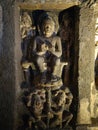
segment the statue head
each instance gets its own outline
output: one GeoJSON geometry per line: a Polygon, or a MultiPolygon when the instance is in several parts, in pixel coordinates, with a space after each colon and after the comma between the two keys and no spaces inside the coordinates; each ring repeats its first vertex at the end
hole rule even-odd
{"type": "Polygon", "coordinates": [[[35,35],[33,34],[36,28],[34,28],[36,27],[31,25],[33,25],[33,21],[30,16],[27,12],[23,12],[23,13],[20,17],[20,25],[21,37],[24,38],[28,36],[29,35],[35,35]]]}
{"type": "Polygon", "coordinates": [[[46,102],[45,97],[45,91],[43,90],[37,90],[33,92],[28,95],[27,100],[28,100],[27,103],[27,107],[29,107],[31,112],[33,113],[35,117],[40,116],[42,112],[44,106],[45,100],[46,102]]]}
{"type": "Polygon", "coordinates": [[[34,94],[33,96],[32,94],[31,105],[30,107],[32,112],[35,116],[40,116],[42,112],[43,107],[43,103],[39,95],[34,94]]]}
{"type": "Polygon", "coordinates": [[[48,17],[44,19],[41,24],[40,27],[41,34],[45,36],[46,37],[51,37],[55,32],[55,24],[52,18],[50,17],[48,17]]]}
{"type": "Polygon", "coordinates": [[[65,104],[65,100],[66,96],[64,92],[65,91],[60,90],[62,91],[59,91],[58,96],[59,100],[58,101],[58,106],[63,106],[61,105],[65,104]]]}

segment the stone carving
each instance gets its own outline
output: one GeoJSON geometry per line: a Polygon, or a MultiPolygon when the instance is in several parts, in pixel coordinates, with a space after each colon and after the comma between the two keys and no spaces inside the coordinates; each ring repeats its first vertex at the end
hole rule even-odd
{"type": "Polygon", "coordinates": [[[50,127],[55,127],[59,125],[60,127],[61,129],[62,127],[62,125],[63,121],[65,126],[63,126],[64,128],[67,124],[68,126],[68,124],[72,118],[73,117],[71,113],[69,112],[69,108],[67,108],[71,105],[67,102],[70,102],[72,98],[73,97],[69,97],[67,94],[70,92],[67,93],[68,89],[67,91],[68,88],[66,88],[64,92],[64,90],[55,91],[52,98],[52,102],[51,109],[53,110],[51,110],[54,115],[54,119],[52,123],[51,122],[50,127]]]}
{"type": "Polygon", "coordinates": [[[32,63],[28,63],[30,62],[32,58],[32,53],[31,55],[32,51],[31,49],[32,41],[33,39],[36,34],[36,28],[33,24],[33,20],[31,20],[31,18],[29,14],[27,13],[29,12],[23,12],[21,16],[20,17],[20,30],[21,34],[22,42],[21,46],[23,55],[22,58],[21,62],[22,64],[22,68],[24,72],[24,77],[27,83],[27,85],[29,85],[30,75],[28,69],[31,64],[32,63]]]}
{"type": "Polygon", "coordinates": [[[21,37],[24,38],[28,36],[26,35],[34,35],[33,32],[34,34],[35,26],[32,26],[32,22],[31,18],[27,12],[23,12],[23,13],[20,17],[20,25],[21,37]]]}
{"type": "Polygon", "coordinates": [[[98,89],[97,87],[98,85],[98,19],[96,19],[95,32],[95,79],[96,89],[98,89]]]}
{"type": "Polygon", "coordinates": [[[31,114],[30,118],[29,116],[29,122],[28,120],[29,125],[29,129],[30,127],[31,129],[33,124],[35,127],[44,128],[45,130],[46,126],[46,125],[42,119],[44,116],[42,112],[44,108],[44,104],[46,100],[45,97],[46,99],[45,94],[45,90],[38,90],[31,92],[27,98],[28,102],[27,100],[27,104],[26,104],[29,109],[29,110],[31,114]]]}
{"type": "Polygon", "coordinates": [[[64,89],[58,89],[51,91],[51,89],[50,88],[46,89],[37,89],[29,93],[28,96],[26,96],[27,101],[26,104],[27,107],[30,112],[30,114],[28,122],[29,128],[39,129],[54,128],[63,128],[67,127],[73,116],[69,110],[70,105],[72,102],[73,97],[69,89],[67,87],[64,89]]]}
{"type": "Polygon", "coordinates": [[[71,120],[73,116],[70,111],[70,106],[72,102],[73,97],[68,87],[65,87],[63,84],[62,75],[63,67],[68,64],[67,62],[63,62],[61,61],[62,49],[61,41],[60,37],[56,35],[55,23],[52,17],[47,14],[43,16],[45,17],[40,17],[39,22],[40,24],[38,25],[39,31],[39,35],[37,36],[30,36],[31,40],[27,40],[31,43],[27,44],[30,47],[27,47],[30,52],[28,53],[32,56],[29,60],[28,56],[23,59],[26,59],[22,61],[22,67],[24,71],[25,69],[25,76],[27,76],[26,81],[26,86],[28,91],[29,91],[28,95],[25,96],[26,103],[25,104],[28,109],[30,113],[28,121],[28,129],[37,129],[58,128],[64,128],[68,125],[71,120]]]}
{"type": "Polygon", "coordinates": [[[34,62],[36,62],[38,66],[39,72],[41,72],[41,78],[42,76],[41,82],[46,83],[47,83],[47,80],[48,80],[49,83],[49,79],[47,79],[47,78],[47,74],[51,73],[50,74],[50,82],[53,81],[57,81],[61,79],[61,77],[57,75],[57,70],[59,66],[60,68],[60,57],[62,53],[61,41],[59,37],[54,34],[54,28],[55,24],[52,19],[48,17],[44,20],[42,22],[40,26],[40,28],[41,32],[40,30],[41,35],[36,37],[34,41],[34,46],[33,51],[35,58],[36,56],[36,61],[34,62]],[[53,65],[50,65],[51,64],[53,65]]]}
{"type": "Polygon", "coordinates": [[[31,61],[29,60],[28,59],[22,62],[22,65],[24,69],[27,74],[26,79],[27,79],[27,83],[30,85],[28,76],[29,74],[30,76],[29,71],[30,66],[34,72],[35,70],[35,73],[33,73],[37,76],[34,76],[33,85],[35,84],[35,86],[42,86],[42,85],[47,83],[47,86],[50,86],[50,83],[53,86],[60,84],[59,86],[63,85],[62,84],[61,78],[63,66],[69,64],[66,62],[60,62],[61,54],[62,54],[62,50],[61,41],[59,36],[56,36],[55,31],[55,24],[51,17],[46,17],[45,15],[46,18],[40,22],[39,28],[40,30],[40,35],[35,37],[32,43],[33,45],[31,51],[32,49],[32,54],[31,52],[32,57],[31,61]],[[58,82],[55,82],[56,81],[58,82]]]}

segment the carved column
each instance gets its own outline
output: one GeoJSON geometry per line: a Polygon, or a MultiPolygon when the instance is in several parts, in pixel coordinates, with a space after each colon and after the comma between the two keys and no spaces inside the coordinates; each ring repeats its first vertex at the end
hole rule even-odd
{"type": "Polygon", "coordinates": [[[11,2],[10,4],[11,1],[7,0],[8,1],[3,0],[5,1],[0,2],[2,6],[2,8],[0,8],[0,118],[0,129],[3,130],[12,130],[14,129],[15,117],[17,113],[15,110],[16,108],[16,104],[15,106],[16,101],[17,95],[16,95],[19,90],[18,86],[20,85],[19,79],[20,81],[20,77],[19,64],[20,66],[19,52],[22,52],[20,51],[19,50],[20,44],[18,44],[19,39],[19,35],[15,34],[18,33],[18,34],[20,33],[16,30],[20,30],[19,29],[17,25],[17,22],[19,19],[16,20],[17,15],[15,13],[14,6],[11,2]],[[16,88],[17,86],[17,90],[16,92],[16,88]],[[2,28],[2,26],[3,27],[3,31],[2,28]],[[3,23],[3,26],[2,25],[3,23]]]}
{"type": "MultiPolygon", "coordinates": [[[[2,20],[2,8],[0,4],[0,42],[1,44],[2,34],[3,25],[2,20]]],[[[0,52],[1,54],[1,49],[2,47],[0,43],[0,45],[0,52]]]]}
{"type": "MultiPolygon", "coordinates": [[[[79,103],[78,114],[77,123],[80,125],[84,125],[82,124],[88,125],[86,124],[91,124],[91,117],[90,102],[91,92],[91,88],[94,84],[94,30],[95,28],[93,14],[93,9],[91,9],[87,7],[84,7],[80,9],[80,16],[79,33],[79,41],[80,39],[79,48],[79,76],[78,81],[79,87],[79,103]]],[[[77,129],[81,130],[80,129],[79,126],[77,129]]]]}
{"type": "Polygon", "coordinates": [[[14,110],[15,92],[15,87],[14,89],[15,83],[15,71],[14,64],[15,66],[14,55],[14,29],[13,12],[13,7],[8,4],[8,1],[6,1],[6,4],[3,0],[2,5],[2,15],[0,15],[1,16],[3,16],[3,20],[2,18],[3,24],[3,33],[1,41],[0,46],[2,46],[2,51],[0,53],[0,118],[1,116],[0,123],[0,129],[3,130],[3,129],[7,130],[11,130],[13,129],[14,119],[14,110]]]}

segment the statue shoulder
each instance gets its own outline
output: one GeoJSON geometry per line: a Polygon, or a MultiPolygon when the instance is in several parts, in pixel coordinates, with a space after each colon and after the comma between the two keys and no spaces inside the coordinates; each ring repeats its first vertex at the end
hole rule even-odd
{"type": "Polygon", "coordinates": [[[53,37],[53,39],[60,40],[61,40],[60,36],[57,36],[57,35],[53,37]]]}

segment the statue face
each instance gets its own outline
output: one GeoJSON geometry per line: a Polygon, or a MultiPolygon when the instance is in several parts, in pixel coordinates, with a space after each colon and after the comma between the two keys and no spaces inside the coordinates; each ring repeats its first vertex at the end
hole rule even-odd
{"type": "Polygon", "coordinates": [[[32,107],[33,105],[32,109],[32,112],[36,115],[40,115],[42,112],[43,107],[43,103],[39,95],[33,95],[36,96],[32,98],[34,98],[32,102],[32,107]]]}
{"type": "Polygon", "coordinates": [[[53,21],[48,19],[49,20],[45,20],[42,26],[42,32],[45,37],[49,37],[54,33],[54,29],[55,25],[53,21]]]}

